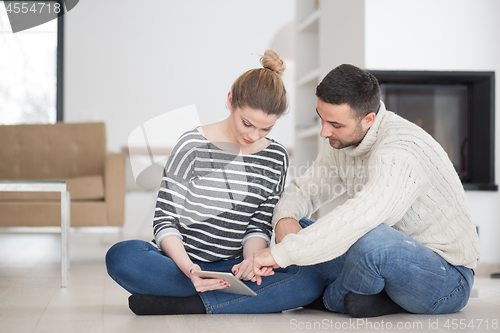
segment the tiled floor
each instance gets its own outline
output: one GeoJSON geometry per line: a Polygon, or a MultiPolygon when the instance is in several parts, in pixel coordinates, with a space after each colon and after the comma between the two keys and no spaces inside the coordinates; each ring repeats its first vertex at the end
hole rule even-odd
{"type": "Polygon", "coordinates": [[[16,332],[72,332],[120,332],[226,332],[237,333],[266,331],[271,332],[350,332],[500,332],[500,280],[477,277],[472,298],[463,310],[455,314],[435,316],[400,314],[368,319],[353,319],[346,315],[313,310],[299,309],[278,314],[256,315],[199,315],[177,316],[136,316],[127,308],[128,293],[123,290],[106,275],[103,258],[105,251],[119,238],[117,233],[93,233],[71,232],[70,247],[71,264],[67,289],[60,289],[59,236],[50,234],[39,235],[29,234],[0,234],[0,332],[12,333],[16,332]]]}

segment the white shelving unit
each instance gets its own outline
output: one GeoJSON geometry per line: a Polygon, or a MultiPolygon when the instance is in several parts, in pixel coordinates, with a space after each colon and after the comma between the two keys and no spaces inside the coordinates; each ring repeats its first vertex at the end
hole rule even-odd
{"type": "Polygon", "coordinates": [[[317,155],[318,151],[318,141],[320,129],[319,120],[315,112],[317,101],[315,94],[316,87],[320,80],[319,53],[319,29],[321,17],[320,4],[318,0],[296,0],[296,91],[296,122],[294,155],[293,164],[297,172],[304,172],[306,167],[310,165],[317,155]]]}
{"type": "MultiPolygon", "coordinates": [[[[296,0],[295,50],[296,70],[295,91],[296,95],[295,108],[295,132],[294,155],[292,165],[295,169],[295,176],[302,174],[312,164],[325,140],[320,137],[321,126],[320,121],[315,111],[317,100],[315,93],[317,85],[330,70],[343,63],[349,63],[364,68],[364,0],[351,0],[347,1],[335,0],[296,0]]],[[[333,206],[345,201],[346,197],[341,197],[321,209],[311,217],[316,219],[331,210],[333,206]]]]}

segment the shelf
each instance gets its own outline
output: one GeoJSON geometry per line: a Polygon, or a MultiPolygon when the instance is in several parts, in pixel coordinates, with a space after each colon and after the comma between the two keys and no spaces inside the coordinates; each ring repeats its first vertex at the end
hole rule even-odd
{"type": "Polygon", "coordinates": [[[298,32],[318,32],[318,24],[320,16],[320,12],[319,10],[315,10],[312,14],[307,17],[302,21],[298,24],[297,29],[298,32]]]}
{"type": "Polygon", "coordinates": [[[297,85],[300,86],[306,85],[311,83],[317,85],[319,81],[320,76],[320,72],[319,68],[314,68],[316,69],[312,70],[299,78],[297,81],[297,85]]]}
{"type": "Polygon", "coordinates": [[[321,126],[313,110],[317,104],[317,98],[315,95],[315,90],[320,80],[320,59],[319,55],[320,47],[320,25],[324,12],[319,8],[321,0],[295,0],[297,14],[294,33],[295,37],[296,59],[296,75],[294,79],[296,91],[296,101],[295,124],[297,125],[294,129],[295,141],[293,166],[299,169],[308,166],[314,161],[317,156],[320,138],[321,126]]]}
{"type": "Polygon", "coordinates": [[[303,139],[315,136],[319,136],[321,131],[321,126],[319,125],[315,125],[302,129],[297,129],[297,138],[303,139]]]}

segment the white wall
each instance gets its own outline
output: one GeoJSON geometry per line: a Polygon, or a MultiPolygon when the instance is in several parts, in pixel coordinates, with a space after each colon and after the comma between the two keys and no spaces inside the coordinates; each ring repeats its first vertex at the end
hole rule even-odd
{"type": "MultiPolygon", "coordinates": [[[[224,119],[229,113],[225,107],[226,97],[234,80],[246,70],[260,66],[258,60],[267,48],[277,47],[279,53],[291,49],[284,41],[288,35],[286,28],[294,19],[294,5],[286,0],[150,0],[143,2],[124,0],[112,0],[106,1],[84,0],[65,16],[65,121],[103,121],[107,124],[109,150],[118,151],[127,144],[127,138],[133,129],[150,119],[169,111],[188,105],[196,104],[202,125],[224,119]]],[[[280,120],[270,136],[287,146],[292,145],[293,140],[288,134],[293,126],[293,115],[287,115],[280,120]]],[[[292,89],[294,63],[288,60],[290,70],[285,72],[285,83],[292,89]]],[[[287,61],[292,54],[282,54],[287,61]]]]}
{"type": "MultiPolygon", "coordinates": [[[[111,0],[107,1],[84,0],[65,16],[65,117],[66,121],[105,121],[108,129],[108,149],[116,152],[126,145],[128,136],[133,129],[149,119],[174,109],[191,104],[197,105],[202,123],[208,123],[222,119],[228,114],[224,106],[226,95],[237,76],[248,69],[259,66],[257,53],[261,53],[267,48],[282,44],[288,35],[286,29],[294,19],[294,2],[287,0],[149,0],[145,2],[111,0]]],[[[366,67],[370,69],[403,70],[471,70],[500,72],[500,45],[498,41],[500,0],[421,0],[417,2],[394,0],[365,0],[366,67]]],[[[496,192],[468,192],[474,220],[479,227],[482,250],[481,262],[500,262],[500,194],[496,192]]],[[[127,197],[127,215],[130,222],[142,219],[147,205],[152,199],[146,194],[135,193],[127,197]]],[[[293,114],[279,120],[270,136],[288,146],[292,146],[293,114]]],[[[291,69],[285,77],[287,87],[293,92],[293,61],[288,64],[291,69]]],[[[498,156],[500,135],[497,134],[496,151],[498,156]]],[[[497,102],[500,95],[500,84],[497,84],[497,102]]],[[[497,162],[496,175],[500,175],[500,169],[497,162]]],[[[145,225],[149,225],[148,217],[144,217],[145,225]]]]}
{"type": "MultiPolygon", "coordinates": [[[[287,0],[150,0],[143,2],[127,0],[81,0],[75,8],[65,15],[65,85],[64,118],[66,122],[87,121],[102,121],[106,123],[108,138],[108,151],[119,151],[127,145],[129,134],[137,127],[151,119],[187,105],[196,104],[201,124],[211,123],[228,117],[229,112],[225,107],[226,97],[235,79],[244,72],[252,68],[260,67],[259,58],[267,48],[275,49],[285,60],[287,67],[283,78],[289,92],[293,95],[294,64],[291,28],[295,18],[294,2],[287,0]]],[[[156,192],[152,191],[131,191],[126,194],[124,237],[150,240],[156,192]]],[[[280,119],[269,136],[288,147],[293,145],[292,129],[294,128],[293,102],[289,113],[280,119]]],[[[133,178],[128,164],[128,186],[132,189],[133,178]]]]}
{"type": "MultiPolygon", "coordinates": [[[[500,85],[498,81],[500,73],[500,45],[498,37],[500,30],[500,21],[497,16],[500,12],[500,1],[494,0],[422,0],[418,1],[382,0],[365,0],[366,28],[366,69],[401,70],[495,71],[497,80],[496,89],[496,156],[498,156],[500,146],[499,123],[500,85]]],[[[492,192],[466,191],[474,221],[478,225],[482,253],[480,258],[480,262],[500,262],[500,193],[492,192]]],[[[496,158],[496,178],[498,183],[500,167],[496,158]]]]}

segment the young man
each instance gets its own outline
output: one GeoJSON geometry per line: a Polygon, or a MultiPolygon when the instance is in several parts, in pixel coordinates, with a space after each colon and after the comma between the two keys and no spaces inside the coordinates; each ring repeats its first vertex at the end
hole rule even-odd
{"type": "Polygon", "coordinates": [[[341,65],[330,72],[317,87],[318,102],[316,111],[322,122],[321,136],[328,139],[313,164],[304,175],[292,180],[285,190],[274,211],[273,221],[278,245],[254,253],[254,270],[259,282],[262,276],[273,274],[272,269],[292,265],[316,265],[326,280],[323,296],[310,305],[358,317],[370,317],[399,312],[401,308],[412,313],[450,313],[462,309],[467,303],[473,283],[473,273],[479,253],[479,243],[463,187],[453,166],[446,153],[434,139],[418,126],[387,110],[380,100],[380,88],[375,76],[352,65],[341,65]],[[345,192],[349,194],[350,199],[315,222],[306,219],[321,206],[345,192]]]}

